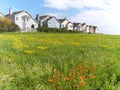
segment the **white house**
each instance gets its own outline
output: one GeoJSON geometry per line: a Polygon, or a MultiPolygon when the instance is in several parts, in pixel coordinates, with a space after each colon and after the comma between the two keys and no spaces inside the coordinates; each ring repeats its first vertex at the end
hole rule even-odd
{"type": "Polygon", "coordinates": [[[90,33],[90,26],[88,25],[86,25],[84,32],[85,33],[90,33]]]}
{"type": "MultiPolygon", "coordinates": [[[[39,21],[40,25],[40,27],[44,27],[43,26],[50,28],[60,28],[60,23],[57,19],[56,17],[47,15],[45,16],[40,16],[39,19],[35,18],[39,21]]],[[[38,17],[38,16],[37,15],[37,17],[38,17]]]]}
{"type": "Polygon", "coordinates": [[[87,25],[85,29],[85,33],[98,33],[98,27],[96,26],[91,25],[87,25]]]}
{"type": "Polygon", "coordinates": [[[48,15],[44,15],[46,16],[39,16],[41,17],[37,16],[36,19],[39,23],[40,27],[43,27],[44,25],[44,21],[48,19],[50,16],[48,15]]]}
{"type": "Polygon", "coordinates": [[[23,10],[21,11],[16,12],[12,12],[12,8],[9,9],[9,14],[5,16],[10,19],[16,24],[20,27],[23,32],[31,31],[37,28],[38,28],[38,23],[28,12],[23,10]]]}
{"type": "Polygon", "coordinates": [[[1,11],[0,14],[0,19],[4,17],[4,15],[1,11]]]}
{"type": "Polygon", "coordinates": [[[67,29],[69,30],[73,30],[73,23],[69,21],[67,24],[67,29]]]}
{"type": "Polygon", "coordinates": [[[64,18],[66,19],[58,19],[60,23],[60,28],[66,28],[68,30],[73,30],[73,23],[71,23],[68,19],[64,18]]]}
{"type": "Polygon", "coordinates": [[[98,27],[96,26],[91,25],[90,28],[90,33],[98,33],[98,27]]]}
{"type": "Polygon", "coordinates": [[[78,31],[82,31],[82,27],[81,23],[73,23],[73,29],[78,31]]]}
{"type": "Polygon", "coordinates": [[[84,22],[85,23],[81,23],[82,27],[82,28],[83,33],[86,29],[87,24],[84,22]]]}

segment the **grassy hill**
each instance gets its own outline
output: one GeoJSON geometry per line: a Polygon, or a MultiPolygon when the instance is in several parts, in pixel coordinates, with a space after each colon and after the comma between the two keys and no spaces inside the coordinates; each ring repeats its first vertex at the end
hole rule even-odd
{"type": "Polygon", "coordinates": [[[0,33],[0,90],[120,90],[120,36],[110,35],[88,34],[63,34],[41,33],[0,33]]]}

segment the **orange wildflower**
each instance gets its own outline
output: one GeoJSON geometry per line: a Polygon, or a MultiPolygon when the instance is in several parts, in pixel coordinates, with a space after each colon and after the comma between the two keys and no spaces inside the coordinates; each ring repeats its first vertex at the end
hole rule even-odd
{"type": "Polygon", "coordinates": [[[91,77],[94,79],[97,77],[95,76],[91,77]]]}
{"type": "Polygon", "coordinates": [[[80,72],[82,70],[82,66],[80,64],[79,68],[80,72]]]}
{"type": "Polygon", "coordinates": [[[70,80],[69,76],[68,78],[64,78],[65,81],[69,81],[70,80]]]}
{"type": "Polygon", "coordinates": [[[79,83],[80,88],[81,87],[83,86],[83,82],[81,80],[79,83]]]}
{"type": "Polygon", "coordinates": [[[56,77],[56,81],[60,80],[58,79],[60,78],[56,77]]]}
{"type": "Polygon", "coordinates": [[[90,71],[93,72],[95,70],[91,69],[90,71]]]}
{"type": "Polygon", "coordinates": [[[74,89],[77,87],[75,84],[71,87],[74,89]]]}
{"type": "Polygon", "coordinates": [[[61,74],[59,70],[58,73],[59,76],[61,74]]]}
{"type": "Polygon", "coordinates": [[[91,77],[92,75],[93,74],[88,74],[88,77],[91,77]]]}
{"type": "Polygon", "coordinates": [[[75,79],[75,76],[72,75],[72,79],[75,79]]]}
{"type": "Polygon", "coordinates": [[[64,77],[64,74],[61,73],[61,76],[64,77]]]}
{"type": "Polygon", "coordinates": [[[61,90],[59,85],[56,90],[61,90]]]}
{"type": "Polygon", "coordinates": [[[87,73],[88,71],[86,68],[85,72],[87,73]]]}
{"type": "Polygon", "coordinates": [[[74,70],[73,69],[74,73],[75,73],[78,71],[74,70]]]}
{"type": "Polygon", "coordinates": [[[54,75],[56,73],[56,69],[54,68],[53,72],[54,70],[54,75]]]}
{"type": "Polygon", "coordinates": [[[87,78],[84,76],[79,77],[83,80],[85,80],[87,78]]]}
{"type": "Polygon", "coordinates": [[[87,64],[86,67],[87,70],[89,68],[87,64]]]}
{"type": "Polygon", "coordinates": [[[52,75],[53,80],[55,77],[55,75],[52,75]]]}
{"type": "Polygon", "coordinates": [[[49,82],[54,83],[54,82],[53,78],[52,80],[48,80],[49,82]]]}
{"type": "Polygon", "coordinates": [[[68,77],[71,77],[73,75],[69,74],[68,73],[68,77]]]}

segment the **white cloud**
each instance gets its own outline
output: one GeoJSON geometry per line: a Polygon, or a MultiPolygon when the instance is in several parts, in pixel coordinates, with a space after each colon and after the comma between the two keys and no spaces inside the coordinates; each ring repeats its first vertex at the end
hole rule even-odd
{"type": "Polygon", "coordinates": [[[97,11],[92,10],[88,11],[84,11],[78,14],[77,14],[69,19],[73,20],[72,21],[82,22],[86,22],[88,24],[97,25],[99,28],[99,32],[108,33],[118,34],[119,33],[120,34],[119,26],[120,26],[119,24],[120,18],[119,16],[120,14],[116,14],[114,13],[113,15],[113,12],[105,10],[106,11],[97,11]]]}
{"type": "Polygon", "coordinates": [[[45,5],[43,6],[48,7],[60,9],[65,9],[69,7],[68,4],[68,2],[69,4],[71,0],[58,0],[60,1],[56,0],[43,0],[45,1],[45,5]],[[66,6],[67,6],[67,7],[66,8],[66,6]]]}
{"type": "Polygon", "coordinates": [[[109,4],[109,0],[58,0],[60,1],[56,0],[45,0],[45,6],[48,7],[59,9],[63,9],[74,8],[78,9],[86,7],[98,8],[105,9],[109,8],[109,6],[111,2],[109,4]]]}
{"type": "Polygon", "coordinates": [[[86,22],[89,24],[97,25],[99,28],[100,32],[107,33],[120,34],[120,30],[119,26],[120,22],[120,9],[119,0],[61,0],[57,1],[53,0],[45,0],[46,5],[44,6],[58,9],[62,10],[60,9],[64,10],[65,9],[67,11],[66,9],[68,9],[68,14],[69,12],[69,10],[73,8],[80,11],[78,12],[80,13],[76,13],[72,16],[69,18],[73,21],[86,22]],[[86,7],[90,9],[88,11],[86,8],[86,7]]]}

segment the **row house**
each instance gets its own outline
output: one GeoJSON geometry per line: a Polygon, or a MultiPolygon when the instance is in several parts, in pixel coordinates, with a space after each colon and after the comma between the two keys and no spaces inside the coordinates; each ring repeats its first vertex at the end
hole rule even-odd
{"type": "Polygon", "coordinates": [[[73,29],[79,31],[83,31],[84,32],[86,28],[87,24],[85,23],[75,23],[74,21],[73,26],[74,24],[73,29]]]}
{"type": "Polygon", "coordinates": [[[6,17],[13,21],[13,22],[21,28],[22,32],[26,32],[36,30],[34,29],[38,28],[38,23],[28,12],[24,10],[15,12],[12,11],[12,8],[9,9],[9,14],[6,15],[6,17]]]}
{"type": "Polygon", "coordinates": [[[40,16],[37,14],[36,17],[36,19],[39,23],[39,27],[43,27],[54,28],[66,28],[68,30],[72,30],[83,31],[85,33],[97,33],[98,29],[97,26],[88,25],[85,23],[74,23],[76,22],[73,23],[66,18],[62,19],[57,19],[56,17],[48,15],[40,16]]]}
{"type": "Polygon", "coordinates": [[[73,23],[68,20],[69,19],[63,18],[65,19],[58,19],[60,23],[60,28],[66,28],[68,30],[73,30],[73,23]]]}
{"type": "Polygon", "coordinates": [[[91,25],[87,25],[84,31],[86,32],[84,33],[98,33],[98,27],[96,26],[91,25]]]}
{"type": "Polygon", "coordinates": [[[56,17],[47,15],[45,16],[39,16],[38,18],[38,14],[36,18],[38,20],[39,24],[40,27],[44,27],[55,28],[60,28],[60,26],[59,22],[56,17]]]}
{"type": "Polygon", "coordinates": [[[66,19],[58,19],[54,16],[47,15],[43,16],[38,16],[37,14],[36,19],[39,23],[40,28],[41,27],[45,27],[43,26],[50,28],[59,28],[57,29],[62,28],[66,28],[68,30],[73,30],[73,23],[69,21],[69,20],[65,18],[66,19]]]}
{"type": "Polygon", "coordinates": [[[69,20],[65,18],[66,19],[58,19],[54,16],[47,15],[41,16],[40,17],[37,13],[36,18],[36,19],[39,23],[39,27],[43,27],[54,28],[59,28],[57,29],[62,28],[66,28],[68,30],[73,30],[73,23],[69,21],[69,20]]]}
{"type": "Polygon", "coordinates": [[[85,24],[87,23],[73,23],[74,27],[73,29],[75,30],[82,31],[85,33],[98,33],[98,27],[97,26],[89,25],[85,24]]]}
{"type": "MultiPolygon", "coordinates": [[[[66,28],[68,30],[72,30],[83,31],[85,33],[96,33],[98,32],[98,28],[97,26],[89,25],[85,24],[87,23],[81,23],[77,22],[77,23],[75,22],[73,23],[66,18],[62,19],[58,19],[54,16],[47,15],[41,16],[38,15],[40,14],[37,14],[35,19],[26,11],[25,10],[14,12],[13,13],[12,8],[9,9],[9,14],[5,15],[8,18],[14,22],[12,23],[14,23],[20,27],[22,32],[26,32],[35,30],[39,27],[43,27],[54,28],[66,28]]],[[[0,19],[1,17],[3,18],[4,16],[4,14],[0,12],[0,19]]]]}

